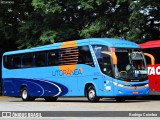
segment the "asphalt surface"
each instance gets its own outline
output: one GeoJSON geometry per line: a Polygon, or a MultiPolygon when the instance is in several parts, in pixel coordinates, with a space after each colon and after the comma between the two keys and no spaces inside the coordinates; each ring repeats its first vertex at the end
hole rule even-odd
{"type": "MultiPolygon", "coordinates": [[[[124,102],[120,102],[120,103],[117,102],[113,99],[109,98],[105,98],[101,99],[98,103],[89,103],[85,97],[76,97],[78,98],[72,97],[68,98],[64,97],[58,98],[59,99],[55,102],[46,102],[43,98],[39,98],[34,101],[29,102],[25,102],[20,99],[22,98],[18,98],[10,97],[0,96],[0,110],[1,112],[6,111],[17,111],[21,112],[26,111],[36,111],[34,112],[43,111],[62,111],[62,113],[65,111],[109,111],[107,112],[114,111],[111,113],[116,115],[115,116],[108,119],[116,119],[115,117],[119,117],[120,116],[116,116],[117,112],[123,111],[136,112],[138,113],[139,111],[144,112],[150,111],[154,113],[155,111],[159,111],[159,115],[160,113],[160,99],[158,98],[153,97],[147,98],[143,98],[129,99],[124,102]]],[[[54,118],[54,119],[58,120],[83,119],[80,117],[64,117],[62,114],[62,117],[54,118]]],[[[100,115],[99,117],[92,117],[94,118],[88,117],[83,117],[84,120],[86,119],[89,120],[89,119],[96,120],[100,120],[105,118],[103,116],[101,119],[100,115]]],[[[151,118],[145,117],[145,120],[152,120],[151,118]]],[[[155,116],[154,120],[158,120],[160,118],[156,117],[155,116]]],[[[25,118],[27,120],[34,119],[36,118],[25,118]]],[[[119,120],[124,119],[124,117],[120,117],[119,120]]],[[[44,118],[37,118],[40,120],[46,119],[44,118]]],[[[126,118],[125,119],[126,120],[131,120],[131,117],[130,119],[126,118]]],[[[51,116],[50,118],[46,118],[49,119],[53,119],[51,116]]],[[[134,118],[137,119],[137,116],[134,118]]],[[[13,118],[11,119],[15,119],[17,118],[13,118]]],[[[141,119],[143,119],[142,116],[141,119]]]]}
{"type": "Polygon", "coordinates": [[[78,98],[72,97],[68,98],[64,97],[58,98],[59,99],[55,102],[46,102],[43,98],[39,98],[34,101],[29,102],[25,102],[20,99],[22,98],[18,98],[10,97],[0,96],[0,110],[9,111],[51,111],[160,111],[160,98],[154,98],[152,97],[148,99],[144,98],[129,99],[124,102],[119,103],[117,102],[113,99],[109,98],[105,98],[101,99],[98,103],[89,103],[85,97],[76,97],[78,98]]]}

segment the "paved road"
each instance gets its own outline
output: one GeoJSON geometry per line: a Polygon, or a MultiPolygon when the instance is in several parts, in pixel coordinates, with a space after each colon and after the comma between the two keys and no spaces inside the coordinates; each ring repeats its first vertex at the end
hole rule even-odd
{"type": "MultiPolygon", "coordinates": [[[[140,111],[160,111],[160,99],[141,99],[143,98],[135,99],[131,99],[121,103],[117,103],[114,99],[111,99],[107,98],[101,99],[99,103],[89,103],[86,98],[82,97],[76,98],[59,98],[57,102],[46,102],[44,99],[40,98],[37,99],[33,102],[24,102],[20,99],[22,98],[6,97],[0,97],[0,111],[8,111],[13,113],[13,111],[23,112],[24,111],[37,111],[35,112],[42,111],[89,111],[136,111],[132,113],[134,113],[140,111]]],[[[155,120],[159,120],[159,118],[158,117],[154,118],[142,117],[131,117],[127,116],[125,117],[112,117],[106,118],[102,117],[82,117],[84,118],[78,117],[60,117],[36,118],[23,118],[23,120],[36,120],[34,119],[41,120],[54,120],[52,119],[59,120],[82,120],[80,119],[87,120],[100,120],[104,119],[111,120],[133,120],[131,119],[138,120],[150,120],[154,119],[155,120]]],[[[17,120],[17,118],[11,118],[11,119],[12,120],[17,120]]],[[[111,113],[115,115],[119,113],[111,113]]],[[[10,118],[5,118],[6,120],[10,119],[10,118]]],[[[0,120],[2,119],[3,120],[4,118],[0,118],[0,120]]],[[[102,114],[100,112],[99,116],[102,114]]]]}
{"type": "Polygon", "coordinates": [[[0,97],[0,111],[160,111],[160,99],[141,99],[143,98],[138,99],[126,100],[126,101],[121,103],[117,103],[114,99],[104,98],[99,101],[101,102],[95,103],[89,103],[86,98],[82,97],[74,98],[59,98],[57,102],[46,102],[44,99],[40,98],[37,99],[33,102],[24,102],[20,99],[22,98],[6,97],[0,97]]]}

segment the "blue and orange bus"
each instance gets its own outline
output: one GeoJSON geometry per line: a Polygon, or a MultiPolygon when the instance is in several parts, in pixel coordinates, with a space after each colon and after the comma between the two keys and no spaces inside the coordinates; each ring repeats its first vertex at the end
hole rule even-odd
{"type": "Polygon", "coordinates": [[[148,85],[147,68],[143,53],[138,45],[134,43],[129,41],[109,38],[89,38],[91,39],[76,40],[48,45],[22,50],[7,52],[3,54],[2,65],[2,71],[3,95],[10,96],[21,97],[23,101],[35,100],[35,98],[43,98],[47,101],[56,101],[58,97],[63,96],[87,96],[89,102],[97,102],[100,98],[109,97],[114,97],[118,101],[124,101],[126,96],[144,96],[148,95],[149,87],[148,85]]]}

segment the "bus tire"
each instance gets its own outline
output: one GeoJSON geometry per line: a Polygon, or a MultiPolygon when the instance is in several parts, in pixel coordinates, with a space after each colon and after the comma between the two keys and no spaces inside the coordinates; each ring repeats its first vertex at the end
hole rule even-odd
{"type": "Polygon", "coordinates": [[[95,87],[93,86],[89,86],[91,87],[88,87],[87,93],[87,97],[89,102],[98,102],[100,98],[98,96],[97,98],[95,87]]]}
{"type": "Polygon", "coordinates": [[[115,98],[116,102],[125,102],[126,99],[123,97],[117,97],[115,98]]]}
{"type": "Polygon", "coordinates": [[[58,97],[45,97],[45,99],[44,97],[45,101],[49,102],[53,102],[57,101],[58,97]]]}
{"type": "Polygon", "coordinates": [[[33,97],[29,97],[28,93],[28,89],[25,87],[24,86],[21,90],[21,97],[23,101],[34,101],[36,99],[33,97]]]}

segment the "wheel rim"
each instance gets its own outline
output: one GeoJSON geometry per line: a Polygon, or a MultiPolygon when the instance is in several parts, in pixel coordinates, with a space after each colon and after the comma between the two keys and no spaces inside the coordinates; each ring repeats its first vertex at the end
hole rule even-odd
{"type": "Polygon", "coordinates": [[[89,93],[89,99],[92,99],[90,100],[94,99],[95,95],[95,91],[94,90],[90,90],[89,93]]]}
{"type": "Polygon", "coordinates": [[[28,95],[27,92],[27,90],[23,90],[22,95],[23,99],[26,99],[28,95]]]}

